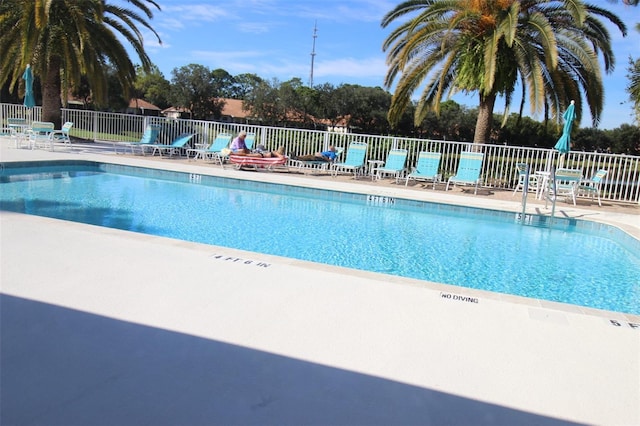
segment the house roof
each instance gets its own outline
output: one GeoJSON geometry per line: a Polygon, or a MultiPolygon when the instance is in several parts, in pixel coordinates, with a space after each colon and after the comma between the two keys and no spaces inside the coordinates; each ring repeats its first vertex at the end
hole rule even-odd
{"type": "MultiPolygon", "coordinates": [[[[222,116],[237,118],[245,118],[250,117],[250,112],[243,109],[243,102],[242,100],[227,98],[221,98],[225,103],[221,113],[222,116]]],[[[287,118],[293,121],[303,121],[303,117],[302,113],[296,112],[287,113],[287,118]]],[[[188,108],[176,107],[170,107],[162,111],[162,114],[167,114],[173,112],[188,112],[188,108]]],[[[343,116],[333,125],[340,127],[346,127],[348,116],[343,116]]],[[[322,119],[316,119],[312,116],[308,116],[308,117],[320,124],[331,125],[330,120],[322,119]]]]}
{"type": "Polygon", "coordinates": [[[179,107],[175,107],[171,106],[161,111],[163,115],[164,114],[176,112],[185,113],[189,112],[189,110],[185,108],[179,107]]]}
{"type": "Polygon", "coordinates": [[[137,108],[151,110],[155,110],[160,111],[160,108],[142,99],[132,98],[129,103],[129,108],[137,108]]]}
{"type": "Polygon", "coordinates": [[[245,118],[249,115],[248,111],[243,110],[242,106],[244,101],[240,100],[227,98],[223,98],[225,104],[222,110],[222,116],[228,116],[238,118],[245,118]]]}

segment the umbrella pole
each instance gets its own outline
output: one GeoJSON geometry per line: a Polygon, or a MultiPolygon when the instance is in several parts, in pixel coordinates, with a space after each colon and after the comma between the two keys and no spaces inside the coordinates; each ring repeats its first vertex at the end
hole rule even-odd
{"type": "Polygon", "coordinates": [[[524,224],[526,220],[525,219],[526,211],[527,197],[529,186],[530,169],[528,163],[526,166],[524,183],[523,188],[522,203],[521,224],[524,224]]]}
{"type": "Polygon", "coordinates": [[[550,178],[551,179],[551,183],[550,184],[552,189],[553,195],[552,204],[551,219],[553,219],[555,214],[555,210],[557,197],[556,192],[557,194],[556,187],[556,178],[555,176],[556,168],[552,166],[550,178]]]}

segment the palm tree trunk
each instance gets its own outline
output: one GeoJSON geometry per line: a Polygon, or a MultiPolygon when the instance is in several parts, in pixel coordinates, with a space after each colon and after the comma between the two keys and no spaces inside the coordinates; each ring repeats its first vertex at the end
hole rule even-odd
{"type": "Polygon", "coordinates": [[[495,93],[487,96],[480,95],[480,101],[473,143],[481,144],[490,142],[491,129],[493,118],[493,110],[496,97],[495,93]]]}
{"type": "Polygon", "coordinates": [[[42,121],[53,122],[57,129],[61,128],[61,90],[60,67],[60,59],[57,57],[53,57],[49,62],[43,82],[43,98],[42,121]]]}

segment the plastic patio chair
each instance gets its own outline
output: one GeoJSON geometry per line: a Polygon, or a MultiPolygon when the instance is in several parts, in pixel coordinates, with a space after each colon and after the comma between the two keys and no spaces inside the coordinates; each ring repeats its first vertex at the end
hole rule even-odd
{"type": "Polygon", "coordinates": [[[189,159],[197,160],[199,158],[205,161],[208,159],[218,162],[222,167],[225,157],[222,153],[223,149],[227,148],[232,139],[232,135],[228,133],[218,133],[212,143],[207,147],[202,147],[190,149],[187,150],[187,155],[189,158],[191,153],[194,153],[194,157],[189,159]]]}
{"type": "Polygon", "coordinates": [[[389,174],[395,176],[396,184],[403,175],[405,171],[405,166],[408,153],[407,149],[391,149],[388,154],[385,162],[383,166],[372,169],[372,179],[381,179],[384,175],[389,174]]]}
{"type": "Polygon", "coordinates": [[[333,163],[337,162],[339,158],[344,150],[344,148],[340,147],[335,147],[335,152],[336,156],[335,160],[331,161],[320,160],[316,159],[310,160],[305,160],[298,158],[290,158],[288,162],[289,166],[297,169],[305,174],[310,173],[317,173],[326,172],[329,166],[333,163]]]}
{"type": "Polygon", "coordinates": [[[54,149],[52,134],[55,129],[54,123],[48,122],[34,121],[31,126],[28,130],[29,140],[31,148],[46,147],[48,146],[51,151],[55,150],[54,149]]]}
{"type": "Polygon", "coordinates": [[[140,141],[120,143],[121,142],[114,142],[114,149],[118,154],[117,147],[118,145],[122,144],[125,146],[130,148],[132,154],[135,154],[135,149],[138,148],[143,156],[146,152],[146,148],[150,147],[152,148],[154,144],[156,144],[158,138],[161,130],[161,126],[157,125],[148,125],[145,129],[140,141]]]}
{"type": "Polygon", "coordinates": [[[572,200],[574,207],[576,204],[576,198],[578,185],[582,178],[582,169],[574,169],[560,168],[555,171],[555,177],[548,180],[547,196],[545,199],[545,209],[547,206],[547,202],[555,200],[559,198],[569,198],[572,200]]]}
{"type": "Polygon", "coordinates": [[[599,169],[590,179],[586,180],[581,180],[578,185],[578,194],[584,193],[593,199],[596,195],[600,207],[602,206],[601,201],[600,195],[602,182],[608,171],[603,169],[599,169]]]}
{"type": "MultiPolygon", "coordinates": [[[[518,181],[516,186],[512,195],[513,196],[520,190],[524,190],[525,180],[527,176],[527,172],[528,166],[526,163],[516,163],[516,167],[518,175],[518,181]]],[[[537,193],[538,189],[538,175],[534,174],[529,169],[528,187],[528,191],[535,192],[537,193]]]]}
{"type": "Polygon", "coordinates": [[[484,154],[476,152],[462,152],[460,158],[456,175],[452,176],[448,179],[445,191],[447,191],[451,182],[455,185],[460,184],[464,185],[469,184],[475,185],[474,195],[476,195],[479,183],[480,183],[480,176],[484,154]]]}
{"type": "Polygon", "coordinates": [[[169,144],[153,144],[153,150],[152,155],[154,155],[157,151],[162,158],[163,151],[168,152],[170,157],[172,157],[174,153],[178,153],[182,149],[184,149],[189,141],[196,135],[193,133],[183,133],[176,138],[169,144]]]}
{"type": "Polygon", "coordinates": [[[53,140],[53,142],[60,142],[64,144],[68,144],[71,148],[71,140],[69,135],[70,131],[74,124],[73,122],[65,122],[60,130],[55,130],[51,133],[51,137],[53,140]]]}
{"type": "Polygon", "coordinates": [[[406,176],[405,187],[411,179],[418,181],[432,181],[434,190],[437,182],[441,181],[441,176],[438,172],[441,159],[441,153],[422,151],[419,154],[417,163],[412,172],[406,176]]]}
{"type": "Polygon", "coordinates": [[[365,160],[367,148],[367,143],[353,142],[348,147],[345,161],[341,163],[333,163],[331,166],[332,170],[332,174],[335,178],[340,171],[351,172],[354,174],[354,178],[357,178],[358,174],[363,172],[365,165],[365,160]]]}

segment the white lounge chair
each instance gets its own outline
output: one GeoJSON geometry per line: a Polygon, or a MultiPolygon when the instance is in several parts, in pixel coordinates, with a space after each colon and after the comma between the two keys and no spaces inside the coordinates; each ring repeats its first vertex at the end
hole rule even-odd
{"type": "Polygon", "coordinates": [[[528,191],[537,193],[538,189],[538,176],[530,170],[528,170],[528,164],[524,163],[516,163],[516,167],[518,175],[518,181],[516,186],[512,195],[513,196],[520,190],[524,190],[524,188],[528,171],[528,191]]]}
{"type": "Polygon", "coordinates": [[[578,185],[578,194],[584,194],[591,197],[592,199],[597,196],[598,203],[601,208],[601,198],[600,196],[602,181],[609,171],[601,169],[596,172],[590,179],[585,180],[581,180],[578,185]]]}

